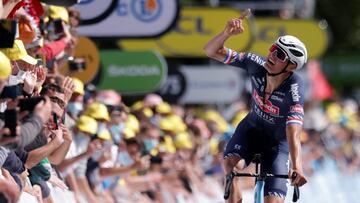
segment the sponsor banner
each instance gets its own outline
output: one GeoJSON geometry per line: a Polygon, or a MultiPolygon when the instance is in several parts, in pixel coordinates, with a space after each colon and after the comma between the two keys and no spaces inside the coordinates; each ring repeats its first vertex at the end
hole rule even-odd
{"type": "MultiPolygon", "coordinates": [[[[120,40],[118,44],[123,50],[156,50],[165,56],[176,57],[206,57],[203,48],[208,41],[223,30],[228,20],[235,18],[240,16],[240,12],[234,9],[228,8],[207,8],[185,7],[181,9],[180,16],[175,27],[171,31],[156,39],[147,39],[137,40],[133,39],[125,40],[120,40]]],[[[238,51],[245,51],[250,44],[252,37],[251,26],[249,25],[249,21],[245,20],[243,24],[245,32],[241,34],[231,38],[226,42],[226,46],[238,51]]]]}
{"type": "Polygon", "coordinates": [[[213,66],[209,67],[205,66],[184,66],[179,69],[185,77],[186,84],[186,88],[184,93],[180,99],[181,103],[205,104],[218,103],[230,103],[235,101],[239,99],[243,90],[244,85],[243,82],[244,81],[241,75],[241,70],[236,68],[231,68],[224,66],[213,66]]]}
{"type": "Polygon", "coordinates": [[[160,94],[163,99],[171,103],[177,103],[184,93],[186,89],[186,80],[184,74],[181,72],[176,68],[172,68],[168,70],[168,74],[167,79],[166,79],[158,92],[158,94],[160,94]]]}
{"type": "Polygon", "coordinates": [[[100,65],[100,60],[99,51],[97,47],[93,41],[86,37],[79,37],[79,40],[75,50],[74,58],[83,58],[85,61],[85,69],[80,71],[71,71],[68,64],[66,64],[61,68],[59,70],[62,74],[72,76],[70,77],[75,77],[81,80],[85,83],[87,83],[93,80],[96,76],[99,71],[100,65]]]}
{"type": "Polygon", "coordinates": [[[101,51],[100,55],[103,68],[100,82],[98,86],[99,89],[113,89],[121,92],[122,93],[146,93],[158,90],[161,85],[166,78],[167,72],[167,65],[165,60],[160,54],[151,51],[145,52],[123,52],[116,50],[109,51],[101,51]]]}
{"type": "Polygon", "coordinates": [[[251,46],[249,51],[263,56],[267,56],[269,51],[270,46],[272,45],[279,36],[286,35],[292,35],[297,37],[304,43],[307,48],[308,54],[308,59],[314,58],[318,58],[322,56],[325,52],[328,46],[328,34],[326,29],[321,29],[319,22],[312,20],[286,20],[274,18],[255,18],[255,23],[257,30],[255,39],[251,46]]]}
{"type": "Polygon", "coordinates": [[[123,0],[119,1],[113,0],[85,0],[75,7],[75,8],[79,10],[84,21],[79,28],[79,33],[82,35],[94,37],[151,37],[163,34],[165,32],[175,23],[179,10],[179,4],[178,0],[123,0]]]}

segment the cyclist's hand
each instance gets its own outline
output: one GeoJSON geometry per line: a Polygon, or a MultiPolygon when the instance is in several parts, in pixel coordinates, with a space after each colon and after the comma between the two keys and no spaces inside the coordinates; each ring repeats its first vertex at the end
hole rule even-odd
{"type": "Polygon", "coordinates": [[[292,181],[291,185],[293,186],[297,186],[301,187],[303,185],[307,183],[307,179],[306,178],[301,170],[293,169],[289,171],[289,177],[291,177],[291,181],[292,181]]]}
{"type": "Polygon", "coordinates": [[[250,15],[250,9],[247,9],[242,13],[240,17],[232,19],[228,21],[226,26],[224,30],[224,33],[229,36],[236,35],[242,33],[244,30],[244,28],[242,24],[244,18],[245,18],[250,15]]]}

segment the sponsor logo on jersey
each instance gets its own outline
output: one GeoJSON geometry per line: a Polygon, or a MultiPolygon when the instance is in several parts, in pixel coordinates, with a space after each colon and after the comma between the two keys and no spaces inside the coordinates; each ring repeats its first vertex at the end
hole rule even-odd
{"type": "Polygon", "coordinates": [[[233,51],[230,62],[231,63],[235,62],[238,57],[238,53],[235,51],[233,51]]]}
{"type": "Polygon", "coordinates": [[[292,84],[291,87],[290,91],[291,91],[293,101],[298,102],[300,100],[299,89],[298,91],[299,86],[296,82],[295,84],[292,84]]]}
{"type": "Polygon", "coordinates": [[[279,91],[275,91],[274,93],[273,91],[273,94],[277,94],[283,96],[285,96],[285,93],[279,91]]]}
{"type": "Polygon", "coordinates": [[[259,89],[259,84],[255,78],[254,76],[252,77],[251,78],[253,82],[257,89],[258,87],[259,89]]]}
{"type": "Polygon", "coordinates": [[[280,97],[276,95],[272,95],[271,98],[271,99],[281,102],[283,102],[283,98],[280,98],[280,97]]]}
{"type": "Polygon", "coordinates": [[[270,115],[265,114],[264,112],[259,109],[259,107],[255,106],[255,113],[261,118],[267,122],[271,124],[275,124],[275,118],[270,116],[270,115]]]}
{"type": "Polygon", "coordinates": [[[261,83],[262,85],[262,82],[260,78],[256,78],[260,85],[261,83]]]}
{"type": "Polygon", "coordinates": [[[256,103],[264,112],[269,113],[273,115],[279,115],[279,107],[276,106],[272,104],[269,100],[265,100],[265,105],[264,102],[264,98],[259,95],[258,94],[255,89],[253,92],[253,97],[256,103]]]}
{"type": "Polygon", "coordinates": [[[238,52],[238,58],[241,62],[245,57],[245,53],[244,52],[240,52],[239,54],[238,52]]]}
{"type": "Polygon", "coordinates": [[[299,113],[304,114],[304,112],[303,107],[299,104],[295,104],[297,105],[290,106],[290,112],[299,113]]]}
{"type": "Polygon", "coordinates": [[[262,66],[264,66],[265,62],[261,57],[251,53],[248,53],[247,57],[254,62],[262,66]]]}

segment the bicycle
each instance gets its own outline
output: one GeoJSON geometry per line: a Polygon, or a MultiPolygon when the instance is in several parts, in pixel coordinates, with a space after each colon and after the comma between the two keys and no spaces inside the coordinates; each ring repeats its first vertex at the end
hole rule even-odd
{"type": "MultiPolygon", "coordinates": [[[[255,162],[255,173],[239,173],[232,171],[226,178],[225,189],[224,194],[224,198],[226,201],[229,197],[231,191],[231,187],[232,183],[234,177],[255,177],[254,202],[255,203],[263,203],[264,201],[264,191],[265,179],[270,178],[278,178],[289,179],[291,178],[287,175],[274,174],[264,173],[260,173],[260,168],[259,166],[261,162],[261,155],[256,153],[252,161],[254,164],[255,162]]],[[[300,196],[300,191],[298,186],[294,186],[294,191],[292,201],[296,203],[300,196]]],[[[291,177],[292,180],[296,177],[296,173],[295,176],[291,177]]]]}

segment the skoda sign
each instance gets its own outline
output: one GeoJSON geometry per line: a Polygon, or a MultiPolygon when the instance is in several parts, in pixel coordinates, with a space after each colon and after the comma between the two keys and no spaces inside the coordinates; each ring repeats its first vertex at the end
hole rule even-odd
{"type": "Polygon", "coordinates": [[[155,91],[159,89],[165,80],[167,75],[167,65],[165,59],[160,54],[151,51],[139,52],[123,52],[116,50],[110,51],[101,51],[100,55],[103,67],[101,76],[100,84],[98,85],[99,89],[113,89],[125,93],[146,93],[155,91]]]}

